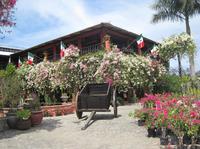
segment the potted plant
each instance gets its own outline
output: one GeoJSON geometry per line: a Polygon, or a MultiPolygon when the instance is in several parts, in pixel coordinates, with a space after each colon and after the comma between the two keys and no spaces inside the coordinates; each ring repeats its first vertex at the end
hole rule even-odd
{"type": "Polygon", "coordinates": [[[135,110],[134,115],[135,118],[138,118],[138,126],[144,126],[145,125],[145,121],[147,116],[147,112],[146,114],[145,109],[140,109],[142,110],[135,110]]]}
{"type": "Polygon", "coordinates": [[[33,98],[31,99],[33,99],[30,104],[31,106],[31,122],[32,126],[38,125],[41,124],[43,117],[43,112],[40,105],[39,97],[34,93],[32,95],[33,98]]]}
{"type": "Polygon", "coordinates": [[[151,137],[156,137],[156,130],[155,123],[154,110],[150,109],[149,110],[148,108],[147,113],[148,114],[145,121],[145,125],[147,128],[148,135],[146,136],[151,137]]]}
{"type": "Polygon", "coordinates": [[[15,66],[11,64],[8,64],[6,69],[4,72],[5,75],[0,78],[1,79],[0,86],[0,90],[2,98],[4,102],[5,107],[8,107],[9,109],[7,114],[6,115],[7,123],[10,129],[11,127],[11,129],[15,128],[17,120],[16,112],[18,104],[20,101],[21,100],[22,86],[21,80],[19,80],[17,75],[15,71],[15,66]]]}
{"type": "Polygon", "coordinates": [[[31,115],[31,111],[27,109],[21,109],[23,110],[18,110],[16,114],[17,114],[18,121],[17,122],[17,126],[16,124],[17,128],[17,129],[22,130],[26,130],[30,128],[31,126],[31,118],[30,120],[31,115]]]}

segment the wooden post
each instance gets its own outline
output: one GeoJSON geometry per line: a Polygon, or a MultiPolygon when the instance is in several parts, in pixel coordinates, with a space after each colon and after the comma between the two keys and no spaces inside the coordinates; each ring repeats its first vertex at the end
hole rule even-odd
{"type": "Polygon", "coordinates": [[[142,53],[141,48],[138,48],[138,55],[142,55],[142,53]]]}
{"type": "Polygon", "coordinates": [[[111,51],[110,38],[110,36],[109,35],[105,35],[104,37],[105,45],[105,49],[107,52],[111,51]]]}
{"type": "Polygon", "coordinates": [[[44,57],[43,61],[48,61],[48,52],[46,51],[44,52],[43,53],[44,57]]]}
{"type": "Polygon", "coordinates": [[[106,35],[105,30],[106,29],[102,29],[101,33],[100,34],[100,41],[101,47],[103,50],[104,46],[104,36],[106,35]]]}
{"type": "Polygon", "coordinates": [[[78,47],[81,51],[82,47],[82,45],[81,40],[82,42],[81,37],[79,37],[78,40],[78,47]]]}
{"type": "Polygon", "coordinates": [[[54,46],[53,49],[53,61],[56,61],[56,46],[54,46]]]}

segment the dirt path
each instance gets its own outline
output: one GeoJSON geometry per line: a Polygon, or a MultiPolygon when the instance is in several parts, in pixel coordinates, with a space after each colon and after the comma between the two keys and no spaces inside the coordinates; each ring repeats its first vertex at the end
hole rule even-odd
{"type": "MultiPolygon", "coordinates": [[[[76,118],[75,114],[70,115],[51,118],[45,118],[40,126],[34,127],[27,131],[9,130],[0,133],[0,149],[159,149],[159,138],[150,138],[146,137],[146,129],[143,127],[139,127],[136,125],[136,121],[128,117],[128,113],[139,107],[137,104],[127,106],[122,106],[118,108],[119,118],[113,118],[113,112],[99,113],[96,114],[92,123],[84,132],[80,129],[84,125],[85,121],[80,121],[76,118]]],[[[88,112],[84,114],[89,114],[88,112]]]]}

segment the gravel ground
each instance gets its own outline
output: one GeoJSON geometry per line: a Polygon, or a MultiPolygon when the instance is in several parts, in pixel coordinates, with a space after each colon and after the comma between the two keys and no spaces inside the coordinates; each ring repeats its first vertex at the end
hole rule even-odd
{"type": "MultiPolygon", "coordinates": [[[[81,127],[84,125],[85,121],[79,121],[74,113],[70,115],[51,118],[44,118],[43,123],[39,126],[34,127],[29,130],[25,131],[13,130],[7,130],[3,132],[0,132],[0,149],[159,149],[159,138],[150,138],[146,137],[147,133],[145,127],[138,127],[135,120],[128,117],[128,113],[139,107],[139,105],[135,104],[134,105],[122,106],[118,107],[119,118],[113,118],[113,112],[97,113],[92,121],[90,126],[85,130],[81,130],[81,127]]],[[[90,113],[85,113],[86,116],[90,113]]]]}

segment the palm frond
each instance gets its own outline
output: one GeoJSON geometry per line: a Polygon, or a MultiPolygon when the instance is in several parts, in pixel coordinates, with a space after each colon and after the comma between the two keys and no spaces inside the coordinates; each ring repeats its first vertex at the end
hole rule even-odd
{"type": "Polygon", "coordinates": [[[185,19],[181,17],[183,16],[179,16],[178,14],[171,13],[166,11],[161,11],[157,12],[156,14],[154,14],[151,22],[153,23],[157,23],[163,21],[172,21],[173,22],[178,21],[182,21],[185,19]]]}

